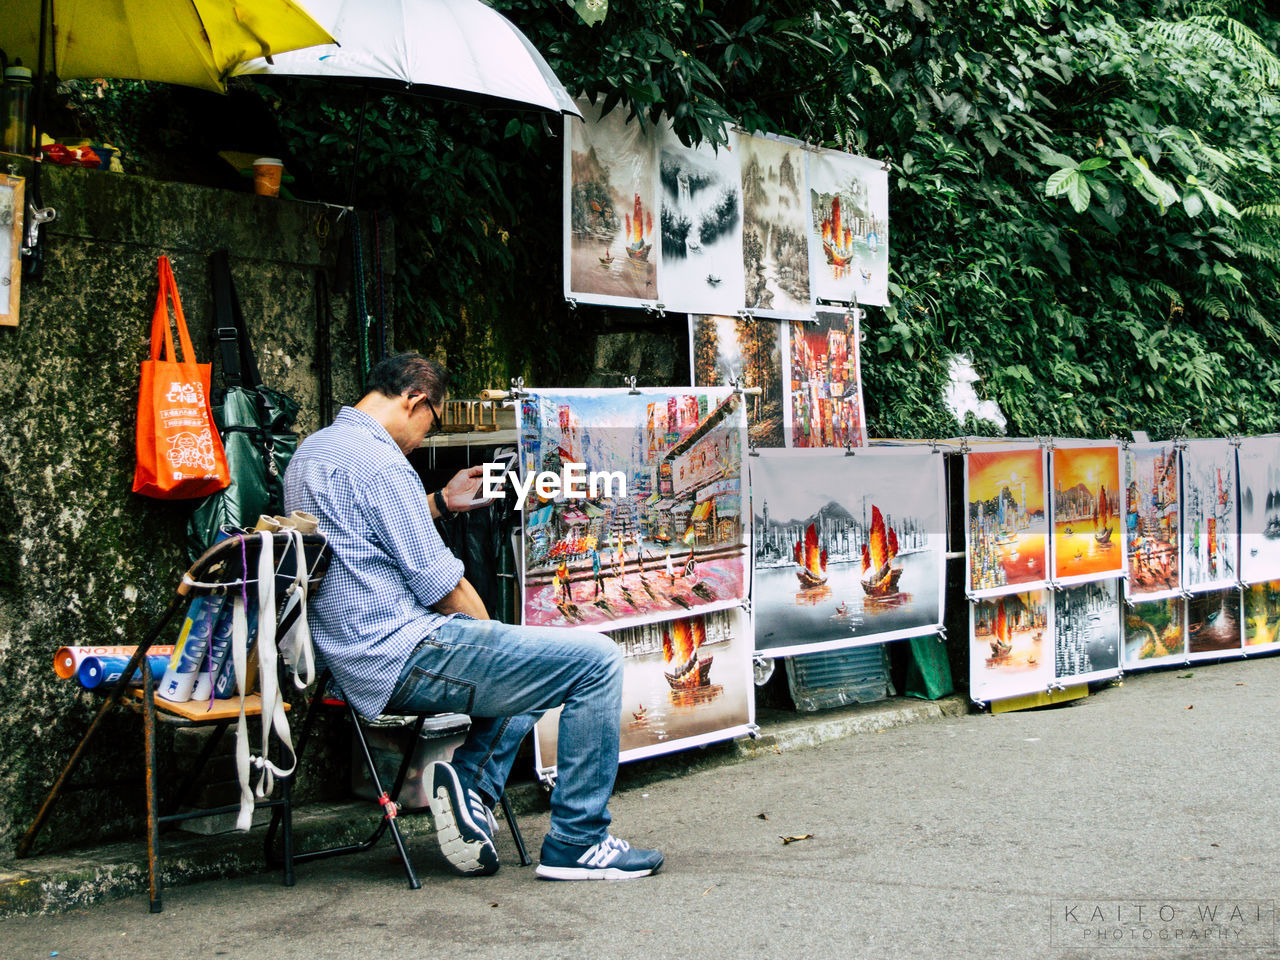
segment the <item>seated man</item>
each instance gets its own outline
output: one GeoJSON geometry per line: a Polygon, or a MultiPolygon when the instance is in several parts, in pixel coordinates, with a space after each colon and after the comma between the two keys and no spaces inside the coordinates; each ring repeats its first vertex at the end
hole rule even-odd
{"type": "Polygon", "coordinates": [[[444,856],[457,872],[491,874],[498,869],[492,808],[502,792],[519,744],[543,712],[561,705],[557,783],[551,798],[551,820],[536,873],[546,879],[630,879],[655,873],[664,861],[659,851],[636,849],[609,835],[608,801],[616,776],[620,727],[622,667],[617,645],[603,635],[562,629],[511,626],[492,621],[457,559],[443,546],[432,518],[466,508],[480,482],[480,467],[458,473],[443,490],[427,495],[407,457],[438,424],[448,376],[441,366],[410,352],[385,359],[370,373],[369,392],[353,407],[344,407],[333,423],[304,440],[285,473],[285,509],[314,513],[332,548],[333,561],[309,614],[314,642],[345,696],[360,715],[372,718],[382,713],[455,712],[472,716],[470,732],[451,762],[433,764],[430,805],[444,856]]]}

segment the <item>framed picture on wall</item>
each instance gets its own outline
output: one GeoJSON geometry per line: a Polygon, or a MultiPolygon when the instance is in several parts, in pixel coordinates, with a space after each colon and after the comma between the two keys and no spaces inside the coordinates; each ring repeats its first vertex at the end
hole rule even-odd
{"type": "Polygon", "coordinates": [[[0,325],[17,326],[19,316],[20,284],[21,275],[20,254],[22,241],[25,182],[23,178],[0,174],[0,325]]]}

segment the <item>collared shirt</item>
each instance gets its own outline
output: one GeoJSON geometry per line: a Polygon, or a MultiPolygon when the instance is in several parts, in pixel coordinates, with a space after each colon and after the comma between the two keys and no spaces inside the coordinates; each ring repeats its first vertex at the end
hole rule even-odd
{"type": "Polygon", "coordinates": [[[412,650],[449,617],[431,608],[456,587],[463,574],[463,563],[449,552],[436,531],[422,482],[386,429],[369,415],[345,406],[331,425],[310,436],[299,446],[284,475],[285,511],[302,510],[315,515],[332,548],[332,563],[308,612],[314,643],[348,700],[363,717],[376,717],[384,708],[412,650]]]}

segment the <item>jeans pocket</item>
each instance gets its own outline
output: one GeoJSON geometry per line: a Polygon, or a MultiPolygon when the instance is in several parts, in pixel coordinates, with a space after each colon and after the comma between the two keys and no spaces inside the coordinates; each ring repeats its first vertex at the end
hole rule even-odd
{"type": "Polygon", "coordinates": [[[470,714],[475,700],[475,684],[430,671],[420,666],[413,666],[408,677],[395,694],[392,700],[397,706],[408,711],[443,712],[470,714]]]}

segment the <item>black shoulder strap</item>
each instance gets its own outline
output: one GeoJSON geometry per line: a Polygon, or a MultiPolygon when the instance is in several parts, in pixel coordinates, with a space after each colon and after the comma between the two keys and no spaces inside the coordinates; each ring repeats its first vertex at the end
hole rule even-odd
{"type": "Polygon", "coordinates": [[[211,264],[215,314],[212,335],[221,353],[224,387],[243,386],[256,387],[262,384],[241,308],[230,271],[228,251],[219,249],[211,255],[211,264]]]}

